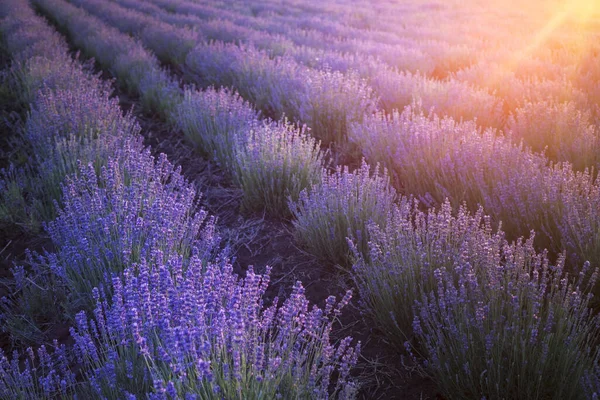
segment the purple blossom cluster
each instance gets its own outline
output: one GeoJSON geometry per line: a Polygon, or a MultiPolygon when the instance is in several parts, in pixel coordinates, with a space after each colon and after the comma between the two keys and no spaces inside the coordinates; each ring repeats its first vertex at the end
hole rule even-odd
{"type": "Polygon", "coordinates": [[[138,142],[124,145],[97,174],[93,165],[81,165],[79,175],[69,177],[63,187],[62,205],[57,218],[46,225],[46,230],[58,250],[59,264],[54,272],[65,281],[74,298],[75,309],[90,301],[93,288],[100,286],[111,276],[143,258],[151,262],[160,262],[164,260],[156,258],[177,255],[188,258],[193,251],[208,259],[219,241],[213,222],[202,209],[198,210],[195,190],[181,175],[179,171],[161,154],[156,161],[148,149],[140,151],[138,142]]]}
{"type": "Polygon", "coordinates": [[[597,270],[589,277],[590,269],[588,263],[572,281],[563,271],[564,259],[559,259],[555,265],[550,264],[545,254],[536,253],[531,237],[528,241],[520,240],[510,245],[505,244],[496,253],[497,262],[480,268],[468,262],[458,262],[451,268],[441,267],[433,270],[437,287],[418,302],[413,328],[425,353],[425,366],[446,396],[456,398],[473,396],[492,399],[509,398],[537,399],[542,398],[597,398],[596,387],[589,387],[589,376],[596,372],[599,356],[596,340],[600,327],[599,318],[589,309],[591,295],[586,293],[597,278],[597,270]]]}
{"type": "Polygon", "coordinates": [[[236,93],[232,93],[226,89],[215,90],[214,88],[209,88],[203,91],[198,91],[191,88],[186,88],[183,101],[177,107],[172,117],[173,122],[184,134],[200,153],[213,159],[228,173],[233,173],[236,162],[236,146],[245,142],[250,130],[258,124],[259,113],[253,109],[249,103],[245,101],[236,93]]]}
{"type": "MultiPolygon", "coordinates": [[[[37,212],[42,220],[47,221],[56,216],[54,202],[62,198],[61,185],[66,176],[78,173],[78,163],[92,163],[98,172],[111,156],[123,146],[126,141],[138,134],[140,129],[136,121],[129,115],[122,115],[116,98],[110,98],[110,89],[95,77],[87,77],[81,76],[81,80],[76,83],[72,80],[67,88],[45,89],[39,92],[37,101],[32,104],[29,115],[25,124],[24,136],[33,151],[32,161],[36,167],[37,173],[31,185],[34,197],[40,200],[41,207],[37,212]]],[[[77,73],[73,73],[72,79],[77,78],[77,73]]]]}
{"type": "Polygon", "coordinates": [[[463,206],[455,213],[447,200],[438,210],[431,208],[426,212],[419,210],[419,202],[403,197],[394,208],[385,224],[381,226],[374,224],[368,225],[369,241],[369,249],[365,255],[357,252],[352,272],[364,306],[377,322],[381,329],[399,351],[403,351],[406,343],[414,342],[413,322],[415,317],[415,302],[421,299],[423,293],[428,294],[435,290],[437,286],[433,271],[442,268],[452,271],[460,265],[468,263],[474,270],[484,269],[497,263],[498,254],[506,244],[503,231],[492,231],[490,218],[484,215],[481,208],[474,214],[470,214],[463,206]]]}
{"type": "Polygon", "coordinates": [[[384,226],[391,211],[396,197],[396,191],[390,186],[387,171],[381,173],[377,165],[372,173],[370,166],[363,160],[360,168],[352,172],[346,167],[337,167],[333,173],[324,169],[320,183],[302,191],[297,202],[290,203],[296,237],[311,253],[328,262],[346,267],[350,266],[352,257],[347,239],[353,240],[358,253],[367,254],[369,239],[367,227],[372,223],[384,226]]]}
{"type": "Polygon", "coordinates": [[[320,183],[323,170],[323,154],[320,150],[320,143],[307,133],[305,127],[300,128],[284,120],[279,122],[265,122],[252,129],[246,138],[236,144],[236,161],[234,173],[235,182],[242,188],[244,194],[243,207],[247,209],[254,209],[265,210],[271,215],[283,217],[290,217],[288,203],[297,201],[302,191],[320,183]]]}
{"type": "Polygon", "coordinates": [[[144,260],[125,270],[123,278],[113,277],[112,287],[113,295],[110,303],[101,291],[96,291],[97,304],[93,320],[80,313],[77,318],[77,326],[71,333],[76,342],[75,349],[79,361],[92,364],[88,376],[94,396],[115,398],[145,395],[158,399],[191,398],[256,398],[264,396],[271,398],[352,398],[357,388],[349,373],[356,360],[360,344],[353,348],[349,336],[334,346],[329,342],[334,318],[351,297],[349,293],[338,303],[333,296],[327,299],[325,309],[310,308],[302,286],[298,281],[287,301],[279,306],[276,298],[271,305],[262,304],[264,293],[269,283],[269,269],[262,277],[249,269],[244,280],[235,276],[228,261],[209,262],[195,256],[186,264],[178,256],[163,262],[149,264],[144,260]],[[334,372],[338,380],[332,381],[334,372]]]}

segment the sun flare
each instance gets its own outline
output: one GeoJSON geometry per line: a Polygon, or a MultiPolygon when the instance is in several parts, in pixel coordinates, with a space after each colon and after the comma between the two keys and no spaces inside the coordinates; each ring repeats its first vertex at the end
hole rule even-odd
{"type": "Polygon", "coordinates": [[[567,15],[577,22],[585,24],[593,18],[598,16],[600,12],[600,3],[596,0],[572,0],[567,3],[566,9],[565,7],[567,15]]]}

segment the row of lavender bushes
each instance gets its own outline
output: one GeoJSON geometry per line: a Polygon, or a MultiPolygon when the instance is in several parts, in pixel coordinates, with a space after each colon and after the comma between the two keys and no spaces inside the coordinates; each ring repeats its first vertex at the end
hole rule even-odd
{"type": "MultiPolygon", "coordinates": [[[[200,151],[209,157],[213,157],[244,191],[244,205],[265,208],[271,215],[294,218],[297,238],[315,254],[326,261],[349,266],[351,258],[346,236],[355,237],[357,232],[363,232],[361,246],[366,252],[368,239],[366,225],[374,213],[378,213],[377,221],[383,221],[390,200],[395,199],[396,193],[389,185],[387,176],[376,171],[371,174],[371,168],[364,163],[359,171],[353,172],[344,167],[331,174],[323,166],[324,155],[320,152],[318,143],[302,129],[289,124],[285,119],[277,122],[259,121],[259,114],[236,93],[231,93],[227,89],[199,91],[188,87],[184,92],[184,100],[175,109],[170,119],[200,151]],[[337,201],[337,220],[329,222],[331,204],[325,204],[317,210],[313,209],[314,197],[337,201]],[[386,191],[390,194],[379,199],[378,189],[386,191]],[[318,252],[318,248],[328,249],[329,254],[318,252]]],[[[49,13],[60,5],[66,10],[91,26],[98,25],[105,33],[110,29],[101,22],[69,4],[58,0],[40,0],[35,4],[39,4],[49,13]]],[[[134,41],[118,31],[111,31],[115,37],[120,37],[121,42],[134,41]]],[[[330,124],[333,128],[350,123],[339,117],[330,124]]],[[[67,22],[66,29],[71,29],[67,22]]]]}
{"type": "MultiPolygon", "coordinates": [[[[181,9],[183,14],[175,14],[136,0],[121,0],[117,2],[127,8],[147,13],[162,21],[177,26],[190,27],[199,31],[206,40],[223,42],[248,43],[268,52],[271,57],[284,55],[312,68],[327,69],[344,73],[354,70],[371,85],[380,98],[382,107],[389,110],[409,104],[415,95],[421,97],[425,103],[441,112],[468,119],[478,116],[481,122],[498,124],[500,120],[500,108],[493,96],[454,82],[445,82],[428,79],[427,75],[434,67],[422,59],[425,55],[418,50],[418,46],[427,46],[427,43],[410,43],[414,47],[395,46],[377,46],[373,43],[363,44],[354,40],[341,40],[338,36],[319,33],[313,30],[299,29],[281,31],[282,27],[290,27],[287,19],[281,21],[275,16],[264,19],[238,15],[224,10],[206,16],[209,6],[179,1],[174,10],[181,9]],[[444,96],[444,92],[452,92],[452,96],[444,96]],[[393,57],[391,64],[384,61],[393,57]],[[495,114],[490,120],[490,113],[495,114]]],[[[438,57],[437,63],[450,59],[447,47],[439,46],[428,53],[438,57]]],[[[129,12],[130,17],[142,20],[141,15],[129,12]]],[[[437,70],[446,70],[438,66],[437,70]]]]}
{"type": "MultiPolygon", "coordinates": [[[[146,39],[150,30],[165,32],[171,26],[168,36],[171,48],[184,48],[190,52],[180,67],[190,73],[193,81],[203,87],[210,85],[234,87],[243,96],[268,115],[277,117],[284,114],[293,119],[305,122],[313,129],[315,135],[325,142],[345,140],[344,120],[335,116],[347,114],[353,120],[360,119],[360,112],[371,113],[373,109],[355,100],[364,98],[372,102],[369,88],[362,89],[359,82],[366,81],[377,96],[379,105],[387,110],[400,109],[409,104],[418,96],[427,107],[456,118],[477,119],[483,125],[500,126],[502,118],[502,108],[495,97],[481,90],[475,90],[461,82],[432,80],[419,73],[399,72],[377,60],[358,53],[351,57],[329,51],[327,55],[313,54],[309,48],[290,45],[279,57],[270,50],[278,47],[268,33],[258,40],[241,40],[229,24],[219,23],[208,27],[205,21],[182,14],[184,22],[174,21],[175,15],[166,13],[148,15],[133,9],[98,0],[91,2],[73,1],[124,32],[135,34],[160,57],[166,44],[146,39]],[[202,42],[190,50],[189,30],[190,26],[202,42]],[[316,106],[332,108],[325,116],[314,114],[316,106]],[[317,72],[303,65],[318,67],[317,72]],[[315,58],[321,59],[320,63],[311,62],[315,58]],[[346,109],[340,109],[339,104],[346,104],[346,109]],[[337,73],[344,73],[347,77],[340,77],[337,73]],[[320,122],[327,118],[327,126],[320,122]],[[348,96],[349,92],[361,94],[348,96]],[[335,129],[334,122],[341,128],[335,129]]],[[[163,61],[173,63],[178,61],[166,56],[163,61]]]]}
{"type": "MultiPolygon", "coordinates": [[[[395,65],[400,72],[395,72],[368,50],[382,45],[348,47],[352,41],[339,41],[338,37],[319,34],[304,30],[286,31],[285,36],[269,33],[276,31],[277,17],[254,18],[225,11],[206,14],[210,5],[186,4],[185,14],[175,14],[137,0],[119,0],[120,5],[150,14],[164,22],[198,30],[206,39],[227,42],[250,43],[274,56],[287,55],[302,64],[321,69],[326,68],[343,73],[354,70],[371,85],[380,98],[380,105],[388,111],[408,105],[416,97],[420,98],[425,109],[434,109],[438,113],[466,119],[477,117],[480,124],[505,128],[517,140],[522,140],[536,151],[542,151],[548,145],[547,156],[553,160],[574,162],[578,170],[597,165],[597,133],[591,118],[589,94],[584,90],[595,82],[589,72],[569,69],[546,60],[532,57],[522,60],[518,67],[527,75],[517,75],[520,71],[510,72],[497,69],[488,63],[468,64],[444,81],[427,79],[427,68],[409,69],[395,65]],[[470,83],[494,92],[502,101],[488,99],[484,92],[470,90],[466,83],[470,83]],[[552,67],[558,71],[548,77],[541,74],[552,67]],[[196,14],[211,20],[196,19],[188,13],[197,9],[196,14]],[[589,76],[584,85],[580,84],[580,75],[589,76]],[[295,39],[315,38],[309,42],[295,39]],[[336,51],[338,42],[345,47],[336,51]],[[581,145],[586,142],[590,143],[589,148],[581,145]],[[481,109],[470,111],[476,105],[481,109]],[[509,118],[500,117],[509,113],[509,118]],[[574,107],[585,111],[576,111],[574,107]],[[582,151],[585,157],[579,157],[582,151]],[[256,29],[248,28],[257,25],[256,29]]],[[[427,43],[416,42],[408,50],[416,50],[427,47],[427,43]]],[[[384,46],[386,52],[376,54],[379,58],[394,52],[384,46]]],[[[427,54],[447,54],[437,48],[427,54]]],[[[412,68],[421,64],[409,58],[412,68]]],[[[182,8],[184,1],[169,11],[182,8]]],[[[466,54],[476,54],[475,48],[466,54]]],[[[396,38],[396,42],[404,43],[401,38],[396,38]]],[[[137,14],[136,19],[145,19],[137,14]]]]}
{"type": "MultiPolygon", "coordinates": [[[[184,1],[169,2],[162,0],[142,3],[137,0],[119,0],[120,4],[157,16],[167,22],[191,24],[198,22],[190,16],[201,17],[206,23],[199,29],[212,34],[206,35],[215,40],[249,40],[269,47],[274,44],[285,50],[289,45],[302,47],[309,51],[313,49],[335,50],[340,53],[362,53],[380,59],[393,68],[415,72],[420,71],[428,76],[437,71],[445,71],[457,69],[472,62],[473,53],[463,45],[452,45],[439,41],[418,40],[407,38],[407,35],[387,37],[375,29],[367,30],[355,28],[343,23],[335,12],[326,12],[322,14],[316,9],[312,9],[308,12],[299,11],[295,13],[291,4],[283,9],[263,11],[250,14],[235,8],[236,3],[232,2],[225,7],[221,4],[184,1]],[[271,35],[272,43],[266,43],[267,37],[271,35]]],[[[266,3],[247,4],[253,8],[269,8],[278,5],[266,3]]]]}
{"type": "MultiPolygon", "coordinates": [[[[593,210],[596,203],[594,177],[594,172],[574,172],[566,165],[558,165],[548,168],[546,159],[512,144],[515,138],[526,138],[528,144],[537,144],[536,150],[541,150],[540,143],[555,141],[546,154],[553,160],[565,161],[574,160],[574,170],[580,171],[597,165],[597,133],[588,113],[578,111],[572,102],[562,105],[538,101],[518,110],[510,122],[512,140],[508,140],[493,131],[480,132],[472,122],[458,124],[446,118],[438,122],[438,117],[423,118],[420,111],[405,110],[401,115],[367,117],[363,123],[354,123],[349,139],[358,146],[371,163],[380,162],[395,175],[395,187],[402,187],[404,193],[415,194],[431,205],[440,205],[448,196],[456,207],[466,201],[471,205],[481,204],[515,238],[534,229],[538,230],[538,243],[555,251],[569,250],[569,259],[577,263],[597,260],[594,229],[597,224],[595,213],[586,221],[579,216],[581,208],[593,210]],[[563,191],[565,181],[574,181],[583,193],[577,194],[577,190],[563,191]],[[538,122],[541,110],[549,114],[542,125],[538,122]],[[564,204],[577,204],[578,210],[564,204]],[[520,171],[528,171],[523,180],[520,171]]],[[[204,61],[195,68],[207,83],[256,87],[256,77],[242,73],[248,69],[255,73],[258,65],[269,65],[267,60],[253,62],[256,51],[233,57],[246,65],[253,65],[247,69],[231,68],[235,73],[223,75],[231,61],[229,57],[216,57],[215,51],[200,53],[203,60],[212,60],[208,65],[204,61]]],[[[279,93],[301,85],[294,68],[282,68],[288,63],[278,62],[275,67],[266,69],[261,80],[279,93]]],[[[238,53],[237,47],[223,45],[219,54],[238,53]]],[[[344,124],[342,115],[339,120],[326,119],[333,127],[344,124]]],[[[250,95],[259,109],[265,109],[264,101],[250,95]]],[[[323,101],[311,100],[316,104],[312,109],[327,109],[323,101]]],[[[281,112],[295,107],[278,101],[281,112]]],[[[338,96],[328,98],[327,105],[344,98],[338,96]]],[[[144,19],[134,12],[128,17],[120,17],[144,19]]],[[[187,65],[196,52],[192,51],[188,56],[187,65]]],[[[281,95],[273,95],[266,98],[280,99],[281,95]]],[[[352,124],[357,118],[349,118],[346,123],[352,124]]],[[[308,122],[321,119],[307,117],[308,122]]],[[[420,108],[427,110],[426,106],[421,103],[420,108]]],[[[102,9],[111,8],[105,4],[102,9]]]]}
{"type": "MultiPolygon", "coordinates": [[[[24,320],[42,329],[49,319],[62,317],[72,324],[71,336],[76,340],[71,352],[54,342],[56,349],[52,354],[43,346],[36,352],[27,349],[23,365],[17,352],[11,360],[1,354],[0,392],[4,398],[70,398],[76,396],[110,398],[234,398],[282,397],[351,398],[357,388],[348,376],[358,354],[349,337],[334,345],[329,341],[334,320],[351,297],[349,293],[338,303],[330,296],[324,309],[310,308],[299,282],[294,288],[292,296],[281,305],[263,303],[269,272],[258,276],[251,269],[243,280],[234,275],[225,250],[220,251],[214,223],[198,205],[196,192],[163,154],[156,159],[142,145],[138,131],[115,133],[102,127],[138,126],[130,115],[123,116],[107,86],[68,57],[66,47],[24,1],[15,0],[2,6],[2,25],[10,43],[11,33],[21,36],[25,31],[12,28],[22,24],[33,36],[30,59],[21,53],[23,61],[44,59],[50,45],[59,43],[46,61],[51,67],[40,78],[70,78],[50,80],[41,85],[31,105],[52,129],[37,132],[45,138],[43,150],[61,152],[62,134],[91,153],[100,147],[95,160],[79,159],[76,170],[67,172],[57,206],[58,217],[43,225],[54,244],[55,252],[29,255],[27,268],[15,267],[15,293],[3,302],[3,321],[24,320]],[[81,126],[91,127],[93,137],[81,135],[81,126]],[[74,365],[84,380],[75,383],[74,365]],[[36,53],[36,46],[47,50],[36,53]],[[47,108],[37,108],[43,101],[47,108]]],[[[28,78],[28,70],[16,62],[13,67],[28,78]]]]}
{"type": "MultiPolygon", "coordinates": [[[[393,125],[398,132],[381,134],[382,129],[367,121],[354,130],[351,140],[358,145],[371,162],[382,162],[391,171],[403,169],[403,175],[408,179],[395,182],[405,187],[404,192],[429,197],[426,201],[440,205],[448,195],[456,206],[466,199],[471,205],[482,204],[499,220],[503,221],[508,232],[516,236],[523,235],[533,228],[545,234],[537,236],[544,246],[551,246],[555,249],[564,248],[567,242],[571,252],[582,259],[590,258],[581,254],[582,248],[590,246],[585,243],[577,243],[585,238],[572,238],[573,234],[566,234],[573,222],[566,217],[567,222],[563,222],[564,217],[544,210],[540,202],[525,198],[524,193],[532,189],[526,186],[542,182],[536,175],[528,182],[515,182],[515,168],[498,168],[495,157],[477,160],[488,164],[478,168],[478,184],[473,184],[473,179],[455,185],[454,176],[461,180],[471,172],[470,162],[462,164],[468,171],[451,171],[453,176],[437,176],[422,183],[422,173],[428,174],[429,161],[438,162],[428,158],[424,168],[406,167],[406,154],[398,144],[402,139],[404,127],[396,128],[397,122],[393,125]],[[548,214],[550,221],[544,224],[540,221],[547,218],[539,213],[548,214]],[[521,194],[506,196],[506,190],[521,194]],[[492,178],[485,171],[501,176],[492,178]],[[557,232],[556,224],[565,226],[557,232]],[[413,188],[413,181],[422,187],[413,188]],[[515,201],[522,207],[515,208],[515,201]],[[445,188],[450,188],[457,193],[450,192],[445,188]],[[497,195],[498,188],[503,191],[497,195]],[[476,192],[472,197],[469,192],[476,192]],[[573,247],[580,248],[573,252],[573,247]]],[[[276,100],[281,98],[283,92],[301,87],[301,79],[296,79],[297,74],[294,68],[282,68],[289,63],[280,62],[260,73],[260,79],[255,75],[259,65],[270,66],[267,60],[252,62],[247,59],[256,60],[256,51],[249,51],[253,56],[240,54],[236,47],[223,45],[220,49],[211,52],[203,51],[201,59],[210,61],[209,65],[204,61],[196,65],[197,75],[202,77],[204,84],[213,83],[231,85],[235,87],[250,86],[245,95],[253,100],[258,108],[272,112],[275,106],[265,104],[276,104],[280,109],[277,113],[293,113],[294,105],[276,100]],[[248,69],[231,67],[231,57],[215,57],[215,51],[219,54],[235,53],[233,57],[245,65],[252,65],[248,69]],[[247,94],[254,87],[260,88],[260,96],[247,94]],[[265,98],[265,82],[270,91],[265,98]],[[228,67],[236,73],[226,74],[228,67]],[[252,71],[251,75],[242,71],[252,71]]],[[[574,168],[579,171],[597,165],[597,133],[590,120],[589,114],[581,113],[571,104],[552,106],[552,103],[540,103],[549,114],[548,122],[538,124],[539,106],[533,105],[520,109],[515,117],[511,119],[511,130],[513,137],[528,137],[528,143],[533,143],[542,136],[549,136],[545,142],[555,140],[547,154],[551,159],[564,161],[575,160],[574,168]]],[[[544,160],[540,157],[527,155],[528,151],[521,152],[507,141],[497,137],[498,133],[485,133],[483,152],[494,154],[498,152],[504,153],[499,162],[510,167],[516,157],[520,159],[535,158],[532,175],[539,171],[544,160]],[[501,149],[497,149],[499,142],[501,149]]],[[[318,123],[313,133],[328,131],[347,131],[344,125],[356,121],[353,117],[344,122],[344,114],[337,118],[331,118],[332,111],[308,113],[317,116],[308,118],[309,126],[325,119],[329,125],[343,129],[320,129],[318,123]]],[[[309,110],[329,109],[328,105],[342,101],[339,93],[345,90],[326,90],[331,93],[323,101],[319,101],[320,96],[314,97],[314,93],[304,102],[312,105],[309,110]]],[[[421,146],[406,148],[409,158],[419,158],[423,151],[417,151],[421,146]]],[[[131,11],[129,17],[123,8],[119,14],[121,19],[145,19],[131,11]]],[[[469,157],[467,149],[460,148],[450,162],[460,162],[456,157],[469,157]]],[[[97,6],[104,10],[114,7],[99,2],[97,6]]],[[[482,143],[474,132],[468,136],[478,143],[482,143]]],[[[331,79],[327,79],[320,87],[330,84],[331,79]]],[[[458,138],[457,147],[465,138],[458,138]]],[[[559,175],[574,175],[568,171],[559,175]]],[[[533,162],[525,162],[524,166],[528,167],[533,162]]],[[[343,76],[335,78],[343,83],[343,76]]],[[[356,115],[365,107],[358,107],[356,115]]],[[[583,182],[585,177],[574,178],[583,182]]],[[[443,160],[449,155],[441,153],[443,160]]],[[[188,56],[188,64],[194,50],[188,56]]],[[[433,139],[438,142],[439,134],[433,139]]],[[[428,154],[433,150],[425,148],[428,154]]],[[[403,121],[407,118],[394,118],[403,121]]],[[[339,141],[340,135],[334,135],[339,141]]],[[[150,24],[147,17],[145,23],[150,24]]],[[[447,96],[453,99],[457,96],[447,96]]],[[[475,127],[468,129],[476,131],[475,127]]]]}
{"type": "MultiPolygon", "coordinates": [[[[344,170],[324,177],[322,184],[302,193],[299,202],[292,203],[297,231],[302,232],[303,222],[308,229],[298,235],[308,246],[329,244],[325,250],[335,254],[320,254],[331,261],[349,265],[353,258],[349,256],[345,235],[354,238],[352,248],[356,249],[355,277],[364,299],[375,299],[365,302],[383,326],[387,326],[402,348],[409,340],[416,340],[416,344],[408,349],[421,352],[427,360],[427,367],[447,393],[466,396],[470,393],[478,393],[493,398],[501,396],[505,389],[514,387],[514,376],[547,376],[558,384],[553,390],[545,392],[538,379],[531,379],[535,386],[516,386],[519,394],[531,398],[544,397],[546,393],[559,393],[561,397],[584,398],[595,390],[594,366],[597,362],[597,354],[592,345],[596,335],[597,321],[589,316],[587,288],[594,280],[582,269],[580,282],[570,283],[563,273],[561,260],[551,267],[546,257],[534,251],[531,242],[509,244],[499,232],[490,243],[486,241],[492,228],[489,222],[481,228],[481,214],[473,216],[463,209],[457,216],[459,223],[451,224],[453,216],[448,205],[431,217],[451,225],[444,228],[449,236],[455,236],[459,255],[454,257],[449,244],[438,244],[425,223],[412,228],[409,221],[424,221],[424,214],[403,198],[394,207],[395,191],[390,188],[386,174],[372,173],[365,163],[360,170],[354,173],[344,170]],[[514,368],[499,367],[489,373],[495,377],[485,377],[498,354],[510,351],[520,354],[518,346],[525,346],[537,360],[534,368],[508,357],[501,360],[514,368]],[[417,244],[416,254],[404,256],[405,246],[394,244],[399,226],[406,226],[406,236],[396,240],[417,244]],[[557,331],[574,344],[571,351],[562,356],[561,349],[553,340],[557,331]],[[433,247],[432,259],[422,263],[424,271],[415,271],[424,253],[420,246],[433,247]],[[413,289],[406,291],[407,301],[385,298],[411,284],[413,289]],[[476,337],[484,338],[484,346],[489,355],[482,364],[476,337]],[[444,380],[444,376],[460,374],[459,388],[444,380]],[[449,359],[462,361],[454,364],[440,361],[439,354],[452,355],[449,359]],[[477,264],[473,260],[481,260],[481,249],[489,251],[490,257],[477,264]],[[521,315],[505,312],[511,308],[529,310],[521,315]],[[464,347],[465,338],[474,341],[473,347],[464,347]],[[440,323],[452,336],[439,333],[440,323]],[[568,365],[556,376],[557,365],[568,365]],[[504,295],[507,285],[513,290],[509,296],[504,295]],[[475,338],[472,333],[475,326],[480,330],[475,338]],[[395,257],[404,257],[405,262],[397,263],[395,257]],[[498,379],[506,382],[506,386],[497,386],[498,379]],[[464,238],[472,231],[475,239],[464,238]],[[514,320],[508,320],[505,315],[516,315],[514,320]],[[394,255],[391,249],[396,249],[401,255],[394,255]],[[548,289],[548,280],[552,281],[552,290],[548,289]],[[559,323],[554,315],[563,315],[559,323]],[[480,376],[479,380],[474,383],[473,376],[480,376]],[[405,309],[396,310],[399,305],[404,305],[405,309]],[[525,345],[540,343],[541,347],[525,345]],[[386,273],[396,278],[392,282],[386,273]],[[558,381],[557,376],[569,378],[558,381]],[[481,323],[489,319],[489,326],[481,323]],[[382,246],[375,244],[378,237],[382,246]],[[544,324],[541,330],[540,314],[544,324]],[[513,335],[518,330],[522,336],[513,335]]],[[[202,126],[205,132],[215,133],[214,124],[221,123],[225,126],[237,126],[236,114],[229,111],[234,103],[233,109],[247,116],[251,111],[239,98],[219,92],[210,92],[216,99],[222,116],[231,115],[233,120],[209,117],[202,126]]]]}

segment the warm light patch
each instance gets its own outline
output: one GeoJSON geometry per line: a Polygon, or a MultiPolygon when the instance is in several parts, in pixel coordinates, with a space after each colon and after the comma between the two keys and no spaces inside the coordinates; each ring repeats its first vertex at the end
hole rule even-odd
{"type": "Polygon", "coordinates": [[[595,16],[597,16],[600,12],[600,1],[596,0],[569,0],[566,7],[566,11],[568,15],[576,21],[581,23],[585,23],[595,16]]]}

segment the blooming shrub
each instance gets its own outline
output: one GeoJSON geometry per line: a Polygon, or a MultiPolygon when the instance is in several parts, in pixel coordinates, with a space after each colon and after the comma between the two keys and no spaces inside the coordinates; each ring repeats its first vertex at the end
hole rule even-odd
{"type": "Polygon", "coordinates": [[[242,137],[236,146],[235,180],[243,190],[244,195],[243,206],[248,209],[264,209],[271,215],[286,217],[290,215],[288,202],[296,202],[304,189],[320,183],[323,169],[323,157],[319,147],[320,143],[306,133],[305,129],[296,127],[285,120],[277,123],[265,122],[250,131],[247,138],[242,137]]]}
{"type": "Polygon", "coordinates": [[[480,131],[472,121],[459,123],[448,117],[427,116],[411,107],[400,113],[395,112],[390,116],[380,114],[365,119],[364,123],[352,125],[350,139],[362,149],[369,162],[380,162],[390,170],[396,184],[406,195],[414,195],[428,206],[441,205],[447,198],[456,209],[465,202],[474,211],[479,203],[497,221],[502,221],[505,231],[514,238],[524,235],[532,229],[540,229],[543,209],[550,206],[545,198],[548,169],[548,160],[544,157],[530,152],[491,130],[480,131]]]}
{"type": "Polygon", "coordinates": [[[32,186],[35,198],[40,200],[42,207],[38,212],[42,220],[48,221],[55,216],[54,202],[61,198],[61,184],[67,175],[79,173],[78,163],[92,163],[97,172],[116,151],[124,145],[123,141],[138,134],[140,129],[136,121],[129,115],[122,115],[117,98],[109,98],[110,92],[98,79],[81,79],[77,88],[73,83],[70,89],[43,90],[38,96],[37,101],[33,104],[25,126],[24,136],[33,151],[33,160],[37,167],[37,176],[32,186]]]}
{"type": "Polygon", "coordinates": [[[339,144],[347,141],[347,132],[349,124],[362,121],[363,117],[374,112],[376,103],[371,89],[355,75],[345,75],[337,72],[319,71],[307,75],[309,86],[307,97],[301,104],[300,119],[308,124],[311,128],[312,134],[326,145],[335,142],[339,144]]]}
{"type": "Polygon", "coordinates": [[[537,103],[529,103],[516,110],[507,123],[507,128],[515,141],[522,140],[535,151],[543,151],[551,160],[560,161],[567,161],[573,164],[577,170],[593,167],[597,168],[599,148],[598,130],[591,122],[590,112],[580,112],[574,103],[570,102],[559,104],[554,104],[547,102],[539,102],[537,103]]]}
{"type": "Polygon", "coordinates": [[[58,253],[61,264],[55,272],[66,281],[76,304],[90,298],[93,288],[103,284],[107,278],[142,258],[155,261],[156,252],[160,251],[165,257],[176,254],[188,258],[193,248],[209,255],[219,240],[215,235],[213,222],[204,210],[197,210],[196,192],[175,167],[162,155],[155,161],[148,150],[141,151],[135,146],[125,146],[115,158],[111,158],[98,176],[91,165],[82,165],[79,176],[70,177],[63,189],[63,203],[57,219],[49,223],[46,228],[54,244],[60,249],[58,253]]]}
{"type": "Polygon", "coordinates": [[[245,101],[236,93],[232,93],[226,89],[217,90],[211,87],[204,91],[197,91],[192,88],[187,88],[184,93],[183,103],[179,104],[171,118],[173,122],[185,135],[188,140],[193,143],[199,152],[216,160],[226,172],[232,174],[234,170],[236,161],[236,144],[245,142],[250,130],[258,123],[259,114],[245,101]]]}
{"type": "MultiPolygon", "coordinates": [[[[434,271],[437,287],[433,293],[424,295],[418,306],[413,328],[425,350],[426,358],[425,366],[445,395],[451,398],[480,398],[497,399],[512,398],[535,399],[549,398],[564,399],[582,399],[591,397],[585,386],[584,378],[593,371],[598,362],[598,351],[596,341],[599,325],[598,317],[591,314],[585,283],[589,268],[584,268],[575,282],[571,283],[563,272],[563,259],[559,259],[555,265],[550,265],[545,254],[536,253],[531,239],[503,246],[497,256],[499,262],[479,268],[468,262],[460,262],[451,269],[443,267],[434,271]]],[[[597,272],[593,273],[591,284],[595,281],[597,272]]]]}
{"type": "Polygon", "coordinates": [[[417,203],[404,198],[394,208],[388,220],[383,226],[371,225],[368,229],[370,241],[367,257],[357,253],[357,260],[353,266],[353,276],[360,293],[363,305],[397,349],[403,351],[406,343],[413,340],[413,323],[415,316],[414,310],[416,301],[420,300],[423,293],[430,294],[437,286],[433,271],[444,268],[450,272],[467,262],[474,270],[485,269],[497,262],[497,255],[505,244],[503,232],[492,232],[490,217],[484,217],[482,209],[472,215],[462,206],[455,214],[449,202],[445,202],[439,210],[430,209],[427,213],[420,211],[417,203]]]}
{"type": "Polygon", "coordinates": [[[31,348],[27,348],[27,357],[24,361],[24,368],[20,367],[21,361],[15,353],[10,361],[0,348],[0,396],[7,399],[22,399],[33,400],[41,397],[50,398],[57,396],[64,398],[70,398],[74,392],[73,388],[75,384],[75,374],[69,370],[69,357],[65,345],[60,345],[54,340],[54,353],[49,353],[45,345],[40,346],[36,352],[31,348]]]}
{"type": "Polygon", "coordinates": [[[548,198],[555,207],[546,209],[544,216],[544,231],[553,233],[556,240],[556,247],[566,250],[568,266],[578,272],[577,266],[587,261],[596,266],[600,258],[600,181],[595,174],[586,171],[580,172],[574,171],[570,164],[557,166],[553,168],[548,184],[548,198]]]}
{"type": "Polygon", "coordinates": [[[420,101],[425,110],[432,111],[441,116],[449,116],[457,120],[471,121],[475,119],[479,125],[486,127],[501,127],[503,124],[502,101],[485,91],[455,80],[441,80],[431,79],[418,74],[413,74],[406,72],[400,72],[390,69],[380,69],[370,78],[370,83],[381,99],[381,106],[385,111],[401,110],[415,101],[420,101]]]}
{"type": "Polygon", "coordinates": [[[384,227],[396,197],[396,192],[389,184],[389,179],[385,171],[381,175],[378,165],[371,175],[371,168],[363,161],[361,167],[352,173],[346,168],[337,167],[334,173],[323,171],[322,182],[302,191],[297,202],[290,203],[290,208],[294,218],[293,223],[297,240],[316,256],[329,262],[349,267],[351,262],[350,250],[347,238],[354,240],[357,250],[362,254],[367,254],[369,238],[367,227],[371,222],[384,227]]]}
{"type": "Polygon", "coordinates": [[[110,304],[100,292],[96,291],[97,304],[93,319],[88,319],[83,312],[77,316],[77,327],[71,330],[78,359],[91,366],[87,374],[93,396],[122,399],[127,393],[155,398],[200,398],[204,399],[239,398],[353,398],[357,388],[349,373],[350,368],[356,363],[359,347],[351,347],[351,338],[345,338],[337,345],[332,345],[330,336],[334,318],[350,298],[349,292],[338,304],[333,296],[327,299],[325,309],[310,308],[301,284],[297,283],[288,299],[279,307],[276,298],[271,306],[264,306],[262,298],[269,282],[269,272],[262,276],[255,274],[251,268],[243,280],[232,274],[232,266],[225,261],[210,264],[194,256],[186,266],[178,256],[164,262],[151,265],[144,260],[125,271],[123,278],[114,277],[112,281],[113,295],[110,304]]]}

